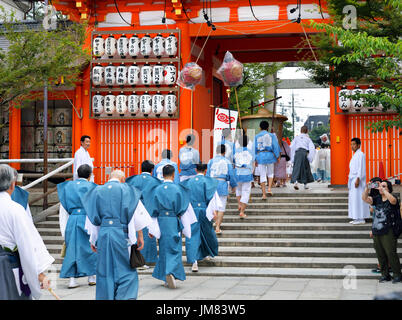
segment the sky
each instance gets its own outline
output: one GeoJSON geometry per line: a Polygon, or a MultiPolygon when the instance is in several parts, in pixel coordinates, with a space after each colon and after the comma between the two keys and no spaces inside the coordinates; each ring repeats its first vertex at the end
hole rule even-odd
{"type": "MultiPolygon", "coordinates": [[[[295,130],[297,134],[309,115],[329,115],[329,110],[328,105],[330,98],[330,88],[319,88],[315,89],[277,89],[277,96],[283,96],[279,101],[279,107],[278,112],[282,113],[282,104],[284,107],[284,115],[288,117],[288,121],[292,122],[291,108],[292,90],[294,94],[295,106],[295,130]],[[296,117],[299,117],[299,121],[296,121],[296,117]]],[[[298,70],[298,67],[287,67],[280,70],[276,76],[280,79],[308,79],[308,74],[306,71],[298,70]]]]}

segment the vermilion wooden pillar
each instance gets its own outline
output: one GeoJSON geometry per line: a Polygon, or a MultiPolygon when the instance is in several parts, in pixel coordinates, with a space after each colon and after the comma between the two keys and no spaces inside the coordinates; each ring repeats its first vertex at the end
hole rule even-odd
{"type": "Polygon", "coordinates": [[[331,185],[346,185],[348,180],[349,168],[349,164],[350,156],[349,158],[350,140],[352,137],[348,137],[348,120],[347,115],[335,114],[335,100],[337,97],[337,92],[335,87],[331,86],[330,89],[330,125],[331,147],[331,185]]]}
{"type": "Polygon", "coordinates": [[[81,119],[77,116],[79,115],[82,109],[82,87],[81,85],[77,85],[75,89],[75,95],[74,104],[77,111],[77,113],[73,108],[72,112],[73,116],[73,124],[72,145],[72,155],[73,157],[75,152],[80,146],[80,137],[82,136],[81,119]],[[77,114],[78,111],[78,115],[77,114]]]}
{"type": "MultiPolygon", "coordinates": [[[[15,108],[10,106],[9,110],[9,159],[20,159],[21,157],[21,109],[15,108]]],[[[21,167],[20,163],[12,163],[11,166],[17,170],[19,170],[21,167]]]]}

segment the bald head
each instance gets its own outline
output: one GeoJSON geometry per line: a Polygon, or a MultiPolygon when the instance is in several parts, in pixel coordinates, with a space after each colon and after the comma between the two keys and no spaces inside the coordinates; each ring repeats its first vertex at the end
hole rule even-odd
{"type": "Polygon", "coordinates": [[[121,170],[115,170],[111,172],[110,179],[118,179],[122,184],[125,180],[125,173],[121,170]]]}

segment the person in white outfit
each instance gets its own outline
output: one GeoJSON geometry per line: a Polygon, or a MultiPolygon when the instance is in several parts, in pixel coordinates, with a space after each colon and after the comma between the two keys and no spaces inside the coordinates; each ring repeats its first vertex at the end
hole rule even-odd
{"type": "MultiPolygon", "coordinates": [[[[91,144],[91,137],[86,135],[83,135],[80,140],[81,144],[80,148],[76,151],[74,155],[73,174],[73,180],[77,180],[79,178],[78,175],[77,171],[80,166],[84,164],[88,164],[91,168],[93,173],[93,162],[88,151],[89,148],[91,144]]],[[[90,180],[92,182],[94,182],[94,176],[92,173],[90,180]]]]}
{"type": "Polygon", "coordinates": [[[364,153],[360,150],[361,142],[360,138],[352,138],[351,141],[351,147],[354,154],[350,161],[349,168],[350,168],[348,180],[349,197],[348,202],[348,217],[353,220],[349,223],[356,224],[364,224],[366,219],[370,216],[369,204],[368,204],[362,200],[362,195],[364,191],[366,183],[366,164],[365,157],[364,153]]]}

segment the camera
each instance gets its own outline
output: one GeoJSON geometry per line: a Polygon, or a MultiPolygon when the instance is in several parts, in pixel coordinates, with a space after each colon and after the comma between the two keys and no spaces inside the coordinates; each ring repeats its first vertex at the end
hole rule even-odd
{"type": "Polygon", "coordinates": [[[369,184],[369,188],[372,189],[378,188],[379,187],[379,183],[377,182],[373,182],[369,184]]]}

